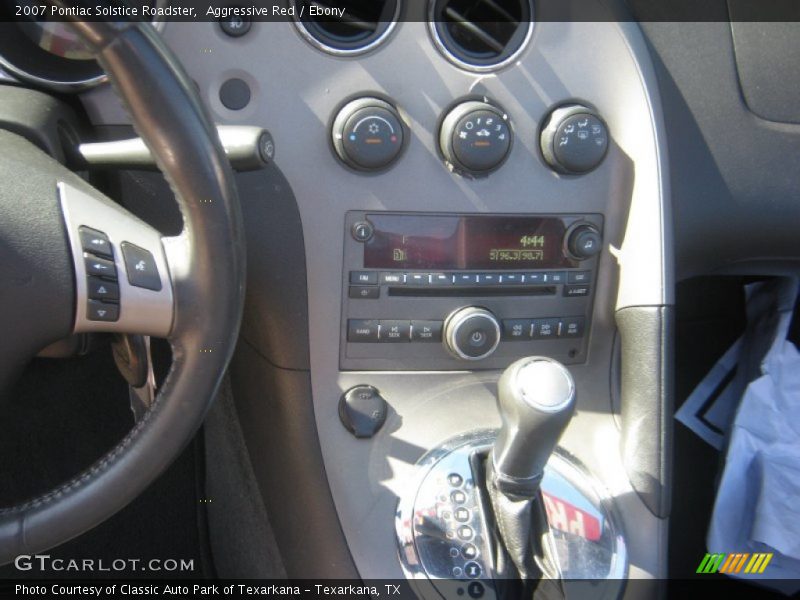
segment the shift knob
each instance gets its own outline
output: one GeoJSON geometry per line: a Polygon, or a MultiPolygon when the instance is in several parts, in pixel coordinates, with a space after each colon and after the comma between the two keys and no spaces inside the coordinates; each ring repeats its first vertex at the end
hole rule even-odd
{"type": "Polygon", "coordinates": [[[546,357],[528,357],[511,364],[501,377],[498,386],[498,406],[502,421],[502,426],[492,450],[492,458],[495,484],[502,492],[525,496],[534,495],[538,488],[547,462],[574,412],[576,395],[574,381],[568,370],[559,362],[546,357]]]}

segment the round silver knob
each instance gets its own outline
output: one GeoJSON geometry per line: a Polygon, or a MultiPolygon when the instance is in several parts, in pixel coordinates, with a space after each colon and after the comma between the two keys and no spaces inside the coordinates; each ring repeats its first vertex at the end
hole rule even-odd
{"type": "Polygon", "coordinates": [[[458,358],[465,360],[474,361],[484,359],[493,353],[499,343],[501,335],[501,330],[499,321],[491,312],[485,309],[476,307],[466,307],[454,311],[446,320],[444,324],[444,345],[449,352],[458,358]]]}

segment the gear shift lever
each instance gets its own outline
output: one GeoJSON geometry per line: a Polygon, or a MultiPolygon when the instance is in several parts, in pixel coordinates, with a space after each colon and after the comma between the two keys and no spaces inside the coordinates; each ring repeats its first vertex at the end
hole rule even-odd
{"type": "MultiPolygon", "coordinates": [[[[502,420],[502,426],[487,462],[486,485],[497,527],[498,551],[497,564],[503,564],[502,556],[510,557],[521,579],[531,581],[551,580],[549,585],[558,588],[559,572],[554,550],[547,543],[549,529],[546,514],[540,501],[539,488],[546,464],[574,412],[576,395],[574,381],[566,368],[557,361],[544,357],[528,357],[514,363],[506,369],[498,384],[498,406],[502,420]]],[[[549,597],[559,597],[559,593],[549,592],[549,597]]]]}
{"type": "Polygon", "coordinates": [[[514,363],[506,369],[499,382],[498,389],[498,406],[502,420],[502,426],[491,454],[496,485],[502,492],[532,497],[538,489],[545,466],[567,424],[573,415],[575,406],[575,385],[569,371],[557,361],[544,357],[528,357],[514,363]]]}

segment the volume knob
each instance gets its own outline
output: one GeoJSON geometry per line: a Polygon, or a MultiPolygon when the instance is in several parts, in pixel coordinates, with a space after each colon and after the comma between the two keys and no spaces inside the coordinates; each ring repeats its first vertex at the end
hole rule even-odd
{"type": "Polygon", "coordinates": [[[456,357],[464,360],[475,361],[483,359],[491,355],[499,344],[501,333],[500,323],[493,313],[485,309],[476,307],[466,307],[454,311],[445,321],[443,338],[446,349],[456,357]]]}

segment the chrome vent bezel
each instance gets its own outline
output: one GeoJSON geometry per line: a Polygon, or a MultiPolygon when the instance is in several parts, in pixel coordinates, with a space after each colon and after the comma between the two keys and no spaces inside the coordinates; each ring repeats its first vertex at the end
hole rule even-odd
{"type": "Polygon", "coordinates": [[[386,3],[394,1],[394,8],[391,19],[386,21],[378,21],[378,26],[373,34],[368,37],[363,43],[352,47],[344,47],[335,45],[331,36],[325,34],[319,26],[311,27],[309,21],[299,19],[299,10],[300,0],[290,0],[291,4],[295,9],[295,16],[293,21],[298,32],[308,43],[317,49],[329,54],[342,57],[359,56],[374,50],[385,42],[394,31],[399,21],[402,5],[402,0],[385,0],[386,3]]]}
{"type": "MultiPolygon", "coordinates": [[[[520,34],[515,33],[504,48],[513,47],[506,51],[501,51],[496,59],[479,60],[469,56],[470,52],[459,46],[446,30],[444,22],[437,20],[437,15],[441,13],[439,5],[452,0],[429,0],[428,11],[428,24],[431,37],[436,48],[445,58],[458,67],[469,71],[481,73],[499,71],[514,63],[527,48],[532,37],[535,22],[533,0],[517,0],[524,11],[527,10],[528,18],[520,20],[519,27],[525,27],[520,34]]],[[[495,0],[482,0],[486,3],[492,3],[496,4],[495,0]]]]}

